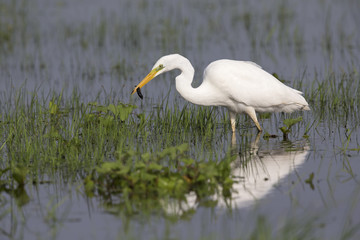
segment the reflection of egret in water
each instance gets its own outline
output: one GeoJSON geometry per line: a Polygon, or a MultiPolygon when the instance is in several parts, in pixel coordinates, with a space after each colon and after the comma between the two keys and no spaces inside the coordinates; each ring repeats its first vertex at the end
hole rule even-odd
{"type": "MultiPolygon", "coordinates": [[[[232,175],[235,182],[233,185],[233,191],[230,198],[225,198],[222,196],[214,196],[213,199],[217,201],[217,208],[238,208],[247,207],[255,203],[273,190],[275,185],[303,164],[309,151],[309,146],[307,142],[301,141],[297,142],[281,141],[274,139],[269,140],[260,145],[260,133],[253,142],[247,147],[245,151],[238,153],[231,153],[236,155],[236,160],[232,162],[232,175]]],[[[185,197],[185,200],[172,200],[163,202],[163,206],[166,212],[171,215],[175,215],[179,216],[185,213],[196,209],[198,205],[196,194],[192,192],[185,197]]],[[[234,134],[232,139],[233,147],[233,151],[237,152],[234,143],[237,143],[234,134]]]]}
{"type": "MultiPolygon", "coordinates": [[[[298,142],[280,141],[272,139],[267,141],[263,145],[259,146],[260,135],[258,134],[255,140],[247,151],[239,153],[237,159],[233,162],[232,173],[234,178],[237,182],[233,186],[234,192],[231,198],[231,207],[235,208],[245,207],[264,197],[266,194],[270,193],[274,186],[304,163],[310,147],[306,141],[298,142]]],[[[219,200],[218,206],[224,205],[226,203],[220,199],[219,200]]],[[[236,142],[234,134],[233,136],[233,143],[236,142]]]]}

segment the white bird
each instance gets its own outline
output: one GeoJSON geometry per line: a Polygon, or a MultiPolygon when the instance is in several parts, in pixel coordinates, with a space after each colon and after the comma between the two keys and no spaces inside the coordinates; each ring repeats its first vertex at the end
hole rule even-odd
{"type": "Polygon", "coordinates": [[[233,133],[235,132],[236,118],[236,113],[246,113],[254,122],[258,130],[263,131],[256,117],[256,112],[292,112],[298,110],[310,110],[307,102],[300,91],[290,88],[282,83],[255,63],[248,61],[240,61],[224,59],[218,60],[210,63],[204,71],[202,84],[198,88],[193,88],[191,84],[194,76],[194,68],[188,59],[178,54],[172,54],[161,57],[155,64],[153,68],[150,72],[134,89],[131,94],[138,93],[142,99],[142,95],[140,89],[150,81],[157,76],[168,71],[179,69],[182,73],[176,77],[176,88],[183,98],[192,103],[205,106],[222,106],[228,108],[230,115],[230,119],[233,133]]]}

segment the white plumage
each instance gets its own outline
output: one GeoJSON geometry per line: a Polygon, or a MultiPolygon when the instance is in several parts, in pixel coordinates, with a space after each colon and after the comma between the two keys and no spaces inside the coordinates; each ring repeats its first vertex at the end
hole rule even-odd
{"type": "Polygon", "coordinates": [[[176,89],[185,99],[195,104],[207,106],[223,106],[229,109],[232,128],[235,132],[235,113],[245,113],[249,115],[255,123],[259,131],[262,130],[256,118],[256,112],[292,112],[298,110],[310,110],[308,104],[300,91],[291,88],[282,83],[272,75],[263,70],[260,66],[255,63],[247,61],[239,61],[223,59],[210,63],[204,71],[203,82],[199,87],[193,88],[191,85],[194,75],[194,69],[188,59],[178,54],[173,54],[164,56],[157,61],[152,70],[133,90],[132,94],[158,75],[174,69],[181,69],[181,74],[176,77],[176,89]]]}

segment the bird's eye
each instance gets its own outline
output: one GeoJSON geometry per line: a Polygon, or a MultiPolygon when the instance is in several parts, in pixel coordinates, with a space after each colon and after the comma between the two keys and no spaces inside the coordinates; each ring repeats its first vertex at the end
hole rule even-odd
{"type": "Polygon", "coordinates": [[[163,64],[161,64],[160,63],[159,68],[164,68],[163,64]]]}

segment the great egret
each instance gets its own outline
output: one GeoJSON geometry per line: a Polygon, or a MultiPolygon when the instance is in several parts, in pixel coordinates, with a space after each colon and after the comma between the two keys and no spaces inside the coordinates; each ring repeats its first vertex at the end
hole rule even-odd
{"type": "Polygon", "coordinates": [[[161,57],[155,64],[153,68],[150,72],[134,89],[131,94],[138,92],[139,96],[142,97],[140,89],[150,81],[157,76],[168,71],[175,69],[181,70],[181,74],[176,77],[176,89],[186,100],[195,104],[207,106],[223,106],[229,109],[232,131],[235,132],[236,118],[236,113],[244,113],[248,114],[255,124],[258,130],[262,131],[256,116],[256,112],[292,112],[298,110],[310,110],[307,102],[298,90],[293,89],[283,84],[273,76],[265,71],[258,64],[248,61],[241,61],[222,59],[210,63],[204,71],[203,82],[199,87],[193,88],[191,85],[194,75],[194,69],[189,60],[178,54],[172,54],[161,57]]]}

